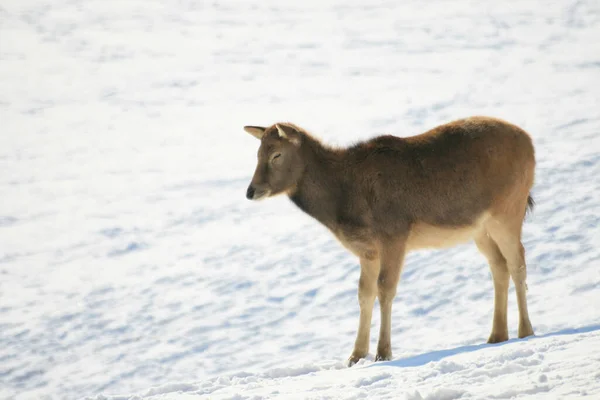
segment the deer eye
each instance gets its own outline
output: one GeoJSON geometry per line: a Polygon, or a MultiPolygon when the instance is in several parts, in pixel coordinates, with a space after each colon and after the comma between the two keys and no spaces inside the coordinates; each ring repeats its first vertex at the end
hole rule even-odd
{"type": "Polygon", "coordinates": [[[273,161],[280,157],[281,155],[281,153],[277,153],[273,155],[271,159],[271,161],[273,161]]]}

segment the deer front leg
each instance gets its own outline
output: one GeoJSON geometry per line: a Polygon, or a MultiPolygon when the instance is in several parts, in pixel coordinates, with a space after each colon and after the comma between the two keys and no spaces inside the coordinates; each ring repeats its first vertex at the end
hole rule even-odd
{"type": "Polygon", "coordinates": [[[371,323],[372,319],[372,313],[377,292],[377,280],[379,272],[379,260],[373,259],[361,258],[360,263],[361,267],[361,271],[358,288],[358,297],[360,309],[359,325],[356,338],[353,352],[348,361],[348,366],[354,365],[361,359],[367,356],[369,349],[371,323]]]}
{"type": "Polygon", "coordinates": [[[377,281],[381,315],[381,321],[376,361],[391,360],[392,356],[391,345],[391,320],[392,304],[395,296],[403,265],[405,250],[405,240],[399,240],[388,244],[382,247],[380,269],[379,276],[377,281]]]}

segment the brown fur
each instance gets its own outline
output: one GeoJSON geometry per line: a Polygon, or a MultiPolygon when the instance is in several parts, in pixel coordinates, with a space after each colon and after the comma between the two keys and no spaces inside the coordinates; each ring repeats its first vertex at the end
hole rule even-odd
{"type": "Polygon", "coordinates": [[[257,166],[246,197],[256,199],[284,193],[302,210],[326,226],[346,248],[360,259],[361,269],[358,294],[360,307],[359,326],[354,349],[349,361],[350,366],[368,354],[370,327],[375,296],[380,300],[381,322],[376,360],[389,360],[391,356],[391,309],[406,252],[427,248],[444,248],[473,240],[490,265],[495,289],[495,306],[492,331],[487,342],[493,343],[507,340],[507,295],[510,276],[515,284],[520,317],[519,337],[533,335],[526,302],[526,264],[521,238],[522,225],[527,208],[534,207],[530,193],[534,180],[535,156],[532,141],[528,134],[517,126],[495,118],[471,117],[444,124],[419,135],[402,138],[389,135],[379,136],[347,148],[328,147],[298,126],[288,123],[278,123],[267,128],[246,126],[245,130],[261,140],[257,166]]]}

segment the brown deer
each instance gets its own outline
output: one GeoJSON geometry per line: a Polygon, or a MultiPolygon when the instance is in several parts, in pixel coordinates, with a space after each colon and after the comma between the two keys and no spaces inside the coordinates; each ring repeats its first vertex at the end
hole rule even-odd
{"type": "Polygon", "coordinates": [[[328,228],[344,247],[360,259],[360,276],[358,290],[360,313],[358,330],[353,351],[348,361],[349,367],[368,355],[369,349],[370,328],[375,299],[379,298],[381,318],[376,360],[391,360],[391,310],[406,253],[415,249],[445,248],[472,240],[489,263],[495,292],[493,323],[488,343],[508,341],[507,300],[510,276],[515,286],[519,313],[518,337],[523,338],[534,334],[527,310],[525,253],[521,240],[522,226],[526,213],[534,204],[530,192],[534,182],[535,156],[532,140],[524,130],[503,120],[487,117],[475,116],[450,122],[412,137],[379,136],[346,148],[334,148],[323,143],[305,130],[291,123],[278,123],[269,127],[245,126],[244,130],[260,140],[257,166],[246,194],[247,199],[257,200],[285,193],[295,205],[328,228]]]}

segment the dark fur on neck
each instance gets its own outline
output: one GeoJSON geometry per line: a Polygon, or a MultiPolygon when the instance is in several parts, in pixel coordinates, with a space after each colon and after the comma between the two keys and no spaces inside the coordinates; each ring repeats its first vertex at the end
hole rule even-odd
{"type": "Polygon", "coordinates": [[[304,212],[331,229],[340,225],[362,226],[361,216],[354,214],[350,201],[355,183],[354,171],[348,157],[347,149],[334,148],[326,145],[306,132],[301,132],[302,136],[301,150],[306,161],[306,166],[301,178],[298,182],[294,191],[289,194],[290,200],[304,212]]]}

